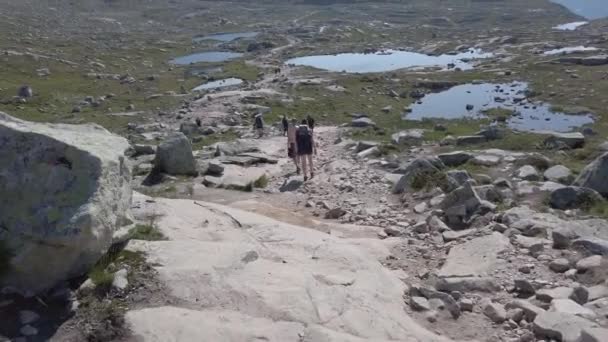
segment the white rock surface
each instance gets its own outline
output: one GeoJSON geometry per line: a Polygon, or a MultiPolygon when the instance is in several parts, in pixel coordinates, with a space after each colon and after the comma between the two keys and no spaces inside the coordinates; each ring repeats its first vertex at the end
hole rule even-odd
{"type": "Polygon", "coordinates": [[[498,261],[497,254],[509,248],[510,244],[508,238],[496,232],[492,234],[482,237],[476,238],[465,243],[452,247],[448,255],[446,262],[438,272],[438,276],[443,277],[479,277],[488,275],[495,266],[498,261]]]}
{"type": "Polygon", "coordinates": [[[126,317],[135,334],[147,340],[169,341],[178,339],[192,341],[243,341],[252,336],[269,341],[449,341],[426,330],[405,314],[402,296],[406,286],[393,273],[382,267],[376,259],[352,241],[335,237],[321,232],[275,221],[265,217],[213,204],[179,200],[155,199],[156,203],[145,203],[145,197],[137,195],[136,199],[141,208],[136,212],[139,216],[151,211],[163,215],[156,224],[170,241],[131,241],[127,249],[145,252],[150,263],[155,265],[160,277],[173,296],[188,303],[188,310],[177,308],[142,309],[129,312],[126,317]]]}
{"type": "Polygon", "coordinates": [[[97,125],[85,125],[81,126],[25,122],[0,113],[0,196],[0,215],[4,229],[0,229],[0,237],[15,254],[11,261],[11,272],[0,281],[0,286],[9,285],[24,291],[38,292],[50,288],[58,282],[81,273],[104,253],[111,244],[114,231],[127,219],[131,198],[131,173],[124,156],[129,145],[126,139],[114,135],[97,125]]]}

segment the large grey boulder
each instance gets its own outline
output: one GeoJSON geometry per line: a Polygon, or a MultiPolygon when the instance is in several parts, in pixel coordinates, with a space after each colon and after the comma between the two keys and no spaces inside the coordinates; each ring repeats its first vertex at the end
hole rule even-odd
{"type": "Polygon", "coordinates": [[[608,152],[599,157],[590,164],[586,166],[574,182],[573,185],[589,188],[595,190],[605,197],[608,197],[608,152]]]}
{"type": "Polygon", "coordinates": [[[131,198],[131,173],[124,155],[129,146],[126,139],[116,136],[96,124],[81,126],[24,122],[0,112],[0,227],[0,241],[12,254],[8,273],[0,276],[0,286],[11,286],[21,291],[39,292],[50,288],[59,282],[82,273],[107,251],[112,242],[112,235],[118,227],[128,221],[131,198]]]}
{"type": "Polygon", "coordinates": [[[467,183],[446,195],[446,196],[440,205],[446,216],[448,225],[455,227],[458,227],[463,225],[475,214],[482,203],[482,199],[478,195],[469,182],[467,183]]]}
{"type": "Polygon", "coordinates": [[[197,175],[196,164],[192,152],[192,148],[190,142],[184,134],[180,133],[174,133],[166,138],[157,148],[156,157],[154,162],[155,170],[159,172],[162,172],[173,175],[197,175]]]}
{"type": "Polygon", "coordinates": [[[556,165],[551,167],[544,172],[544,177],[546,180],[564,184],[568,184],[572,182],[573,178],[572,173],[570,169],[562,165],[556,165]]]}
{"type": "Polygon", "coordinates": [[[588,207],[603,201],[602,196],[594,190],[587,188],[571,186],[558,189],[551,192],[549,203],[553,208],[563,210],[584,207],[588,207]]]}
{"type": "Polygon", "coordinates": [[[596,56],[585,57],[580,59],[580,64],[588,66],[595,66],[604,65],[608,64],[608,55],[594,55],[596,56]]]}
{"type": "Polygon", "coordinates": [[[538,172],[533,166],[529,165],[524,165],[515,172],[515,177],[525,180],[532,181],[536,181],[540,180],[540,177],[538,172]]]}

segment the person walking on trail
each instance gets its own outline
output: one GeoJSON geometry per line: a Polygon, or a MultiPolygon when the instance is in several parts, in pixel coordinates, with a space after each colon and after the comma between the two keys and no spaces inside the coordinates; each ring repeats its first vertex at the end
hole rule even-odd
{"type": "Polygon", "coordinates": [[[264,124],[263,119],[261,114],[257,114],[254,119],[254,128],[257,132],[258,136],[258,138],[261,138],[264,134],[264,124]]]}
{"type": "Polygon", "coordinates": [[[294,119],[292,119],[288,126],[287,135],[288,157],[293,160],[296,167],[296,171],[298,175],[300,174],[299,157],[298,159],[297,144],[296,136],[297,128],[297,121],[294,119]]]}
{"type": "Polygon", "coordinates": [[[283,132],[283,136],[285,136],[287,134],[289,123],[286,116],[284,114],[282,120],[283,132]]]}
{"type": "Polygon", "coordinates": [[[302,120],[302,124],[298,126],[296,134],[296,139],[297,153],[302,167],[302,171],[304,176],[304,181],[308,181],[307,171],[311,170],[310,171],[310,178],[312,179],[314,176],[313,153],[316,154],[316,147],[314,142],[313,133],[309,128],[306,120],[302,120]]]}
{"type": "Polygon", "coordinates": [[[306,123],[311,131],[314,131],[315,123],[315,121],[310,114],[307,116],[306,123]]]}

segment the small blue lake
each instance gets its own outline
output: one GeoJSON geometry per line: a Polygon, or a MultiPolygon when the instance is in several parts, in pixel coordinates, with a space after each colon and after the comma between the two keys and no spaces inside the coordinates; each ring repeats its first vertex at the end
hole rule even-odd
{"type": "Polygon", "coordinates": [[[584,125],[593,123],[593,118],[591,114],[569,114],[553,111],[549,103],[533,102],[527,99],[525,93],[528,88],[528,84],[523,82],[515,82],[508,84],[494,84],[490,83],[476,84],[466,84],[453,87],[448,90],[427,95],[409,107],[409,113],[404,113],[403,118],[407,120],[421,120],[427,118],[460,119],[465,118],[479,119],[487,117],[483,111],[494,108],[511,109],[515,114],[506,118],[506,123],[513,129],[523,131],[545,131],[568,132],[584,125]]]}
{"type": "Polygon", "coordinates": [[[239,85],[243,83],[243,80],[236,78],[228,78],[226,79],[218,80],[206,83],[201,85],[194,88],[193,91],[198,91],[216,89],[233,86],[239,85]]]}
{"type": "Polygon", "coordinates": [[[490,53],[484,53],[480,50],[473,49],[469,51],[456,54],[447,54],[435,56],[412,52],[392,50],[373,53],[344,53],[332,55],[319,55],[294,58],[286,61],[285,63],[294,65],[315,67],[314,68],[336,72],[363,73],[383,72],[407,68],[439,67],[444,69],[453,68],[459,68],[463,70],[468,70],[474,68],[469,60],[476,59],[489,58],[494,55],[490,53]]]}

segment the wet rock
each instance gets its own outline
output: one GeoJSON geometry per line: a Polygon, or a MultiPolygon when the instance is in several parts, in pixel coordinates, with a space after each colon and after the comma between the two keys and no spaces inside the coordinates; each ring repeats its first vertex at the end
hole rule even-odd
{"type": "Polygon", "coordinates": [[[593,206],[595,204],[604,201],[601,195],[595,191],[589,188],[570,186],[562,188],[552,191],[550,196],[549,203],[553,208],[562,210],[593,206]]]}
{"type": "Polygon", "coordinates": [[[304,183],[302,179],[299,177],[291,177],[287,179],[286,179],[283,184],[278,191],[283,192],[290,192],[295,191],[301,187],[304,183]]]}
{"type": "Polygon", "coordinates": [[[608,182],[606,181],[608,178],[608,153],[606,153],[601,156],[585,167],[578,177],[576,179],[572,185],[593,189],[605,197],[608,197],[608,182]]]}
{"type": "Polygon", "coordinates": [[[570,269],[570,264],[568,260],[564,258],[559,258],[550,262],[549,267],[552,271],[559,273],[561,273],[565,272],[570,269]]]}
{"type": "Polygon", "coordinates": [[[473,155],[467,152],[459,151],[448,153],[438,155],[438,157],[446,166],[453,167],[459,166],[466,163],[468,161],[473,158],[473,155]]]}
{"type": "Polygon", "coordinates": [[[483,308],[483,312],[485,316],[486,316],[495,323],[500,323],[504,322],[507,318],[507,313],[504,307],[500,304],[491,302],[489,300],[482,304],[483,308]]]}
{"type": "Polygon", "coordinates": [[[585,144],[585,138],[583,134],[579,132],[573,133],[552,133],[552,135],[548,137],[544,140],[544,144],[547,148],[556,149],[574,149],[583,147],[585,144]]]}
{"type": "Polygon", "coordinates": [[[169,136],[158,146],[154,163],[155,168],[157,171],[166,173],[172,175],[195,175],[197,174],[195,161],[192,152],[191,144],[185,135],[181,133],[174,133],[169,136]]]}
{"type": "Polygon", "coordinates": [[[525,180],[532,181],[536,181],[540,180],[540,176],[538,172],[533,166],[529,165],[525,165],[517,170],[515,174],[515,177],[525,180]]]}
{"type": "Polygon", "coordinates": [[[562,165],[557,165],[552,167],[551,167],[544,172],[544,178],[547,180],[559,183],[565,184],[569,184],[573,181],[573,176],[571,170],[566,167],[562,165]]]}

